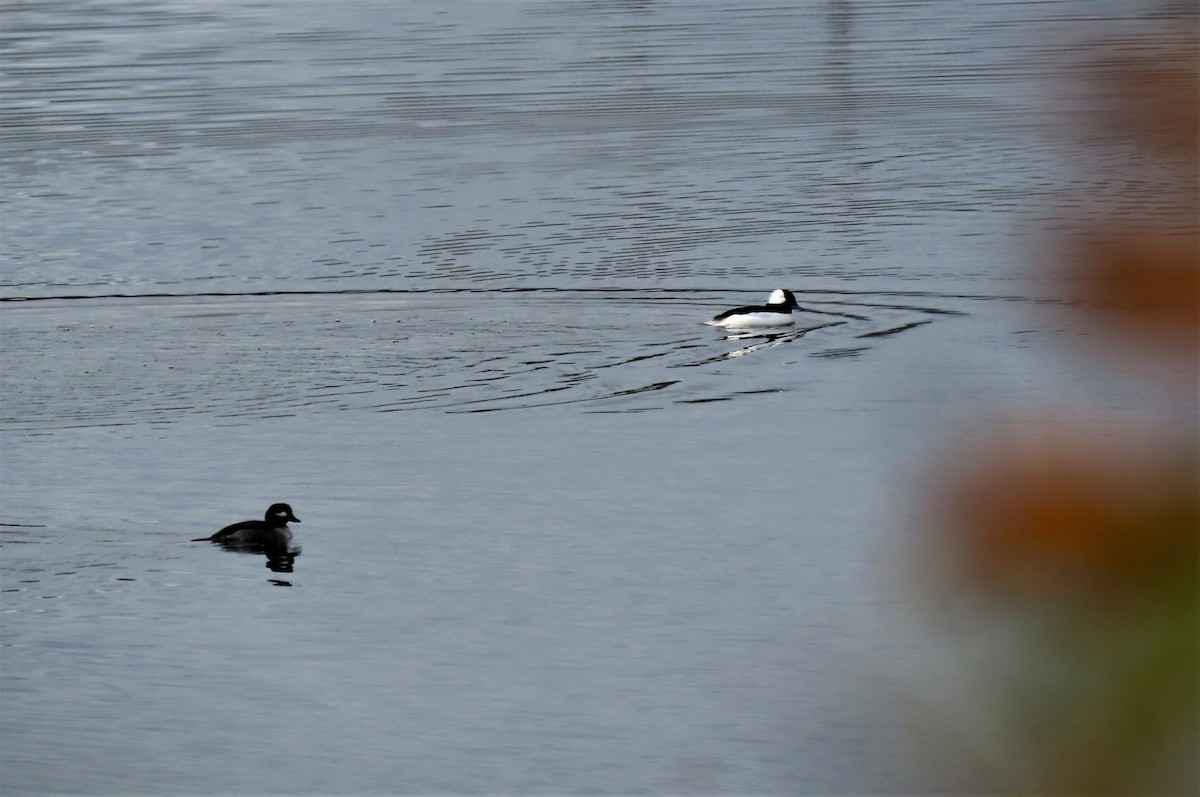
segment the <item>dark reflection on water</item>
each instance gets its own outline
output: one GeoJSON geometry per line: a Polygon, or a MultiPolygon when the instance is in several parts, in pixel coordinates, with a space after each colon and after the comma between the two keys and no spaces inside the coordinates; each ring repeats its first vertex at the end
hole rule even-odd
{"type": "Polygon", "coordinates": [[[294,572],[295,559],[302,553],[300,546],[292,544],[259,544],[212,541],[212,544],[229,551],[246,554],[265,555],[266,559],[266,567],[274,572],[280,572],[289,573],[294,572]]]}

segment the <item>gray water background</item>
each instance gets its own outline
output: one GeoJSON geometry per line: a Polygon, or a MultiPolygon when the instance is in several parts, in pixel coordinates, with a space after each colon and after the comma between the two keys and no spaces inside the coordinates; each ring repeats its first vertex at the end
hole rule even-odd
{"type": "Polygon", "coordinates": [[[1046,232],[1069,226],[1116,189],[1093,176],[1137,156],[1117,143],[1084,147],[1066,129],[1087,102],[1071,92],[1080,43],[1152,28],[1185,12],[1155,4],[1071,2],[350,2],[38,2],[0,8],[3,79],[0,202],[2,283],[0,785],[5,793],[857,793],[950,787],[971,773],[905,771],[892,743],[923,731],[885,697],[933,644],[903,608],[905,509],[939,443],[1008,400],[1070,396],[1082,383],[1109,408],[1140,400],[1092,361],[1061,361],[1057,343],[1082,334],[1045,309],[1046,232]],[[291,574],[265,570],[262,559],[188,541],[282,500],[294,505],[302,551],[291,574]],[[760,301],[777,286],[794,289],[805,311],[793,332],[733,340],[699,322],[727,306],[760,301]]]}

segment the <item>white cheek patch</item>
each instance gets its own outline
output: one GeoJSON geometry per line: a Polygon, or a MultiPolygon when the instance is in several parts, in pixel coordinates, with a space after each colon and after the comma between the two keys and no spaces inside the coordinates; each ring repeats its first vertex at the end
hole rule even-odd
{"type": "Polygon", "coordinates": [[[784,291],[781,289],[777,289],[771,293],[768,299],[768,304],[782,304],[786,302],[786,297],[784,291]]]}

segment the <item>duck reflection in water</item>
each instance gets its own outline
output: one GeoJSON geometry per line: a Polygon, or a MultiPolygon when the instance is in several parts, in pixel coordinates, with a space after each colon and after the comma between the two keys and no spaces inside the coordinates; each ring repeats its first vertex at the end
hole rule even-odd
{"type": "Polygon", "coordinates": [[[294,544],[293,537],[287,522],[302,522],[294,515],[289,504],[275,503],[266,510],[263,520],[247,520],[230,525],[208,537],[196,538],[191,541],[207,541],[219,544],[224,548],[240,552],[265,554],[267,559],[266,566],[274,572],[294,572],[294,560],[301,552],[300,546],[294,544]]]}
{"type": "Polygon", "coordinates": [[[761,331],[734,333],[725,336],[725,340],[736,341],[754,341],[743,345],[738,349],[728,352],[724,356],[728,358],[740,357],[762,349],[776,346],[793,341],[803,336],[809,329],[784,331],[782,332],[765,332],[761,331]]]}

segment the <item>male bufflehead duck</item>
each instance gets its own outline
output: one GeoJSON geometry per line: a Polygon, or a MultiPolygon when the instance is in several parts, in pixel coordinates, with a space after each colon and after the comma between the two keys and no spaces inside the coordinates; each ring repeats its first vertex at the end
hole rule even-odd
{"type": "Polygon", "coordinates": [[[227,526],[209,537],[199,538],[192,541],[212,541],[231,547],[268,546],[277,546],[289,542],[293,536],[287,526],[288,522],[302,522],[293,515],[289,504],[275,503],[267,509],[263,520],[247,520],[227,526]]]}
{"type": "Polygon", "coordinates": [[[799,306],[791,290],[779,289],[771,292],[766,305],[740,307],[723,312],[705,323],[712,326],[728,328],[768,327],[790,325],[795,323],[791,312],[799,306]]]}

